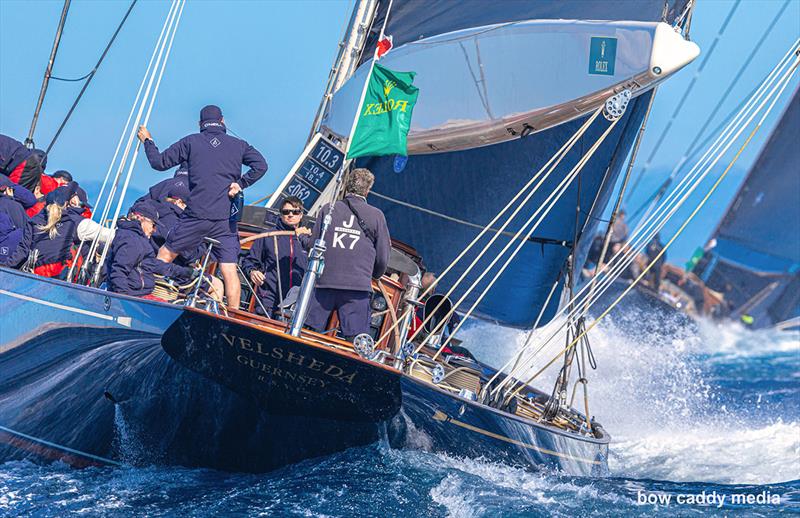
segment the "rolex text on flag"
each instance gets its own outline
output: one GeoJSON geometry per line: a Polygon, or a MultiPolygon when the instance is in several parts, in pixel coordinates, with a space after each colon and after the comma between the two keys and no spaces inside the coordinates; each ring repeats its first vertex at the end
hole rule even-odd
{"type": "Polygon", "coordinates": [[[416,72],[396,72],[375,63],[369,82],[348,153],[347,158],[366,156],[407,155],[407,136],[410,126],[412,111],[418,97],[419,89],[412,85],[416,72]]]}

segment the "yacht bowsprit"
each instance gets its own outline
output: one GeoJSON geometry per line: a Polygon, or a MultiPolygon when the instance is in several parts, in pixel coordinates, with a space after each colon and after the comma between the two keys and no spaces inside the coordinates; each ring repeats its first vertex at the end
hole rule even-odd
{"type": "MultiPolygon", "coordinates": [[[[341,178],[354,163],[345,159],[378,39],[391,33],[394,47],[380,61],[390,69],[415,71],[419,95],[407,139],[408,162],[396,168],[394,157],[361,157],[356,165],[374,170],[377,180],[370,201],[384,211],[394,241],[387,273],[373,284],[371,329],[351,342],[336,336],[337,316],[332,317],[326,334],[303,329],[304,305],[324,256],[324,242],[315,246],[296,305],[274,319],[256,315],[252,290],[244,289],[245,310],[230,310],[203,292],[200,279],[187,289],[165,280],[158,286],[164,302],[121,295],[95,287],[101,267],[80,276],[89,287],[0,267],[3,320],[0,348],[0,458],[56,458],[78,465],[154,462],[259,472],[374,441],[385,433],[393,447],[404,447],[412,434],[423,434],[432,449],[531,467],[547,466],[582,475],[605,475],[610,437],[589,412],[587,397],[581,413],[566,398],[573,364],[585,389],[585,370],[592,361],[582,318],[569,319],[569,342],[555,389],[548,394],[530,385],[520,363],[510,366],[514,377],[446,347],[454,340],[441,331],[454,312],[526,329],[544,326],[564,306],[572,307],[580,267],[657,85],[696,58],[700,50],[681,34],[692,14],[687,0],[603,3],[565,2],[514,3],[381,1],[357,1],[306,149],[265,207],[246,207],[238,229],[246,249],[251,237],[272,235],[264,220],[289,196],[300,197],[311,215],[340,196],[341,178]],[[410,330],[412,316],[431,292],[420,290],[421,264],[441,274],[436,290],[446,290],[415,332],[410,330]]],[[[136,127],[147,122],[183,8],[182,0],[174,1],[135,104],[117,151],[128,138],[114,177],[107,177],[107,200],[99,219],[117,219],[139,147],[131,148],[136,127]]],[[[201,279],[214,273],[206,253],[201,279]]],[[[92,242],[89,257],[101,253],[92,242]]]]}

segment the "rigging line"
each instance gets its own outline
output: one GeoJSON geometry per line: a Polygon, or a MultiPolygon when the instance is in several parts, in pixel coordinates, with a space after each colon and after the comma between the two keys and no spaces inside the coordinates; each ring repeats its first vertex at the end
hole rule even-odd
{"type": "MultiPolygon", "coordinates": [[[[610,133],[622,118],[617,118],[607,128],[556,189],[542,205],[549,203],[551,198],[555,197],[547,208],[527,233],[526,237],[531,235],[555,206],[560,198],[565,193],[573,179],[578,175],[610,133]],[[561,189],[560,193],[556,196],[557,189],[561,189]]],[[[524,242],[520,242],[488,284],[480,294],[454,330],[442,344],[433,359],[437,358],[444,348],[451,342],[453,337],[462,327],[477,306],[483,299],[521,249],[524,242]]],[[[473,284],[470,291],[477,285],[510,246],[512,242],[511,241],[500,251],[492,262],[473,284]]],[[[463,302],[469,292],[466,292],[452,307],[456,308],[463,302]]],[[[530,223],[535,216],[542,210],[541,206],[531,217],[526,224],[530,223]]],[[[443,319],[436,327],[442,327],[447,319],[443,319]]],[[[438,332],[435,328],[431,334],[432,335],[438,332]]],[[[451,308],[450,314],[454,313],[451,308]]]]}
{"type": "MultiPolygon", "coordinates": [[[[758,113],[770,99],[779,87],[781,93],[798,66],[798,62],[796,62],[789,70],[785,72],[783,77],[778,81],[769,93],[760,103],[756,110],[748,116],[747,121],[743,123],[731,140],[725,144],[724,148],[719,152],[711,163],[707,165],[705,171],[701,176],[700,181],[707,175],[738,138],[744,130],[747,125],[753,120],[758,113]],[[782,88],[781,86],[781,81],[784,81],[782,88]]],[[[536,354],[541,351],[548,342],[556,335],[555,334],[550,336],[546,342],[537,350],[536,354]]],[[[776,96],[767,113],[771,110],[777,100],[777,96],[776,96]]],[[[654,264],[658,258],[657,256],[647,269],[654,264]]],[[[684,202],[691,193],[688,193],[684,198],[684,202]]],[[[670,217],[674,214],[673,210],[668,217],[670,217]]],[[[614,304],[620,300],[618,299],[614,304]]],[[[766,112],[764,116],[766,118],[766,112]]]]}
{"type": "MultiPolygon", "coordinates": [[[[166,18],[147,66],[125,124],[121,133],[113,156],[108,168],[95,204],[96,208],[100,209],[93,214],[92,219],[99,214],[98,222],[105,227],[107,218],[116,189],[119,176],[119,170],[106,201],[101,209],[100,205],[120,151],[136,108],[139,103],[144,87],[151,72],[157,53],[165,34],[170,17],[176,5],[176,0],[172,4],[166,18]]],[[[82,265],[81,270],[84,274],[88,273],[98,242],[92,239],[87,259],[82,265]]],[[[74,261],[67,278],[71,280],[75,263],[74,261]]],[[[81,240],[76,256],[79,255],[85,240],[81,240]]]]}
{"type": "Polygon", "coordinates": [[[742,0],[736,0],[723,23],[718,31],[703,60],[694,74],[688,86],[673,112],[667,124],[655,144],[642,168],[639,172],[628,197],[632,198],[638,187],[641,180],[646,172],[650,167],[651,163],[672,126],[688,97],[698,80],[726,29],[741,1],[742,0]]]}
{"type": "Polygon", "coordinates": [[[83,80],[93,74],[93,71],[91,71],[81,77],[77,78],[63,78],[50,75],[50,80],[54,80],[66,82],[78,82],[83,80]]]}
{"type": "MultiPolygon", "coordinates": [[[[455,266],[480,240],[489,230],[522,195],[525,191],[529,189],[544,172],[548,168],[556,161],[547,175],[549,175],[575,143],[587,130],[593,122],[602,111],[602,106],[591,116],[582,125],[562,146],[528,181],[476,236],[456,257],[439,276],[440,277],[418,296],[422,299],[427,296],[434,290],[436,286],[455,266]]],[[[412,309],[407,308],[400,319],[401,323],[408,315],[412,309]]],[[[384,340],[392,329],[386,331],[378,342],[384,340]]]]}
{"type": "MultiPolygon", "coordinates": [[[[596,119],[602,111],[602,107],[596,110],[583,124],[562,146],[528,181],[517,193],[498,213],[487,226],[450,264],[434,283],[430,285],[420,297],[421,299],[428,295],[442,279],[466,254],[479,240],[517,200],[524,192],[530,190],[510,215],[505,220],[499,230],[504,231],[512,221],[554,171],[596,119]]],[[[422,331],[425,325],[439,309],[445,301],[455,290],[497,239],[500,235],[495,233],[488,242],[456,280],[436,307],[423,321],[421,325],[408,340],[413,341],[422,331]]],[[[406,311],[411,312],[409,307],[406,311]]]]}
{"type": "MultiPolygon", "coordinates": [[[[400,200],[371,191],[370,194],[387,201],[402,206],[440,218],[449,221],[469,227],[480,229],[486,228],[485,226],[451,216],[400,200]]],[[[542,244],[549,244],[567,247],[571,245],[570,241],[546,238],[531,237],[528,241],[533,243],[542,244]]],[[[504,231],[489,227],[488,231],[510,237],[515,238],[519,235],[516,232],[504,231]]]]}
{"type": "MultiPolygon", "coordinates": [[[[675,191],[670,194],[659,210],[660,213],[664,207],[669,208],[673,203],[673,199],[682,194],[686,189],[686,185],[697,176],[696,172],[706,165],[711,154],[722,146],[721,142],[728,138],[742,117],[746,117],[753,103],[757,103],[762,94],[760,92],[766,88],[774,79],[775,74],[785,66],[786,59],[790,56],[794,49],[792,48],[784,56],[779,63],[757,89],[758,94],[747,101],[745,108],[717,139],[712,147],[708,149],[701,160],[684,179],[682,179],[675,191]]],[[[610,262],[604,266],[601,272],[605,276],[601,283],[602,288],[593,303],[604,293],[616,277],[620,275],[635,256],[649,240],[649,234],[643,241],[640,236],[645,236],[650,230],[650,221],[648,218],[645,225],[640,226],[626,244],[626,248],[633,246],[639,248],[629,249],[623,254],[622,249],[616,253],[610,262]],[[617,261],[621,253],[622,259],[617,261]]],[[[657,228],[651,233],[653,234],[663,228],[666,219],[672,216],[694,190],[699,183],[708,173],[711,169],[707,169],[700,177],[698,181],[670,212],[659,224],[657,218],[653,220],[657,228]]],[[[532,355],[538,354],[545,347],[564,326],[562,324],[532,355]]],[[[587,285],[580,291],[579,296],[586,291],[587,285]]],[[[525,350],[521,350],[518,354],[523,354],[525,350]]],[[[652,215],[654,219],[657,214],[652,215]]],[[[506,380],[510,379],[510,375],[506,380]]]]}
{"type": "MultiPolygon", "coordinates": [[[[744,150],[749,144],[756,133],[761,127],[765,119],[788,84],[798,67],[798,63],[795,63],[782,81],[782,86],[779,82],[770,94],[775,93],[775,88],[781,87],[769,107],[750,133],[726,168],[686,220],[682,224],[677,231],[664,247],[615,301],[577,337],[566,347],[565,351],[571,348],[594,327],[635,287],[680,235],[703,207],[727,175],[744,150]]],[[[513,397],[559,358],[562,353],[560,352],[531,378],[516,389],[507,397],[513,397]]],[[[750,118],[746,124],[750,123],[758,112],[758,109],[750,118]]],[[[769,95],[759,107],[759,111],[769,99],[769,95]]],[[[736,139],[741,134],[745,126],[737,132],[736,139]]]]}
{"type": "MultiPolygon", "coordinates": [[[[459,42],[459,46],[461,49],[470,74],[477,92],[480,101],[483,106],[486,113],[490,119],[494,118],[490,111],[487,99],[486,99],[479,83],[483,83],[483,87],[485,88],[485,80],[479,80],[475,74],[467,52],[463,42],[459,42]]],[[[476,39],[475,44],[477,49],[477,41],[476,39]]]]}
{"type": "Polygon", "coordinates": [[[111,47],[129,16],[134,6],[138,0],[132,0],[126,12],[106,46],[96,64],[89,74],[87,79],[57,130],[51,141],[44,152],[49,153],[72,115],[80,100],[90,84],[95,74],[105,58],[111,47]]]}
{"type": "Polygon", "coordinates": [[[720,98],[711,113],[706,119],[703,125],[692,140],[688,148],[678,161],[668,177],[650,197],[634,212],[632,220],[642,211],[644,207],[657,203],[659,197],[674,179],[683,166],[700,146],[698,146],[700,139],[732,91],[738,80],[752,61],[766,39],[771,32],[790,3],[790,0],[785,1],[754,47],[751,52],[737,72],[732,76],[733,78],[726,90],[720,98]]]}
{"type": "MultiPolygon", "coordinates": [[[[137,128],[145,106],[149,101],[148,109],[143,121],[143,125],[147,125],[151,112],[171,50],[186,0],[179,0],[163,43],[158,55],[152,75],[151,75],[141,104],[138,111],[136,119],[129,136],[126,152],[121,161],[118,171],[118,176],[125,165],[126,157],[136,136],[137,128]],[[155,80],[156,70],[158,70],[158,80],[153,88],[153,81],[155,80]],[[170,41],[167,43],[167,36],[170,41]],[[166,54],[163,53],[166,48],[166,54]]],[[[111,226],[115,226],[123,203],[140,147],[138,141],[134,147],[134,151],[115,211],[111,226]]],[[[107,241],[104,245],[103,250],[95,271],[93,284],[97,284],[102,266],[107,256],[111,241],[107,241]]]]}
{"type": "Polygon", "coordinates": [[[49,81],[60,44],[61,39],[71,1],[72,0],[64,0],[62,11],[57,28],[48,62],[43,79],[34,113],[29,131],[24,143],[29,149],[34,147],[33,137],[40,113],[48,87],[49,81]]]}

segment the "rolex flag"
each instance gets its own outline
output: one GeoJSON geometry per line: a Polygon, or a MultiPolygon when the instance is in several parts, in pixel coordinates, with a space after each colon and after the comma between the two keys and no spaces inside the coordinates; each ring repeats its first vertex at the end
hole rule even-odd
{"type": "Polygon", "coordinates": [[[368,86],[348,152],[347,158],[354,158],[364,156],[407,155],[407,136],[410,126],[412,112],[420,90],[412,85],[416,72],[396,72],[375,63],[368,86]]]}

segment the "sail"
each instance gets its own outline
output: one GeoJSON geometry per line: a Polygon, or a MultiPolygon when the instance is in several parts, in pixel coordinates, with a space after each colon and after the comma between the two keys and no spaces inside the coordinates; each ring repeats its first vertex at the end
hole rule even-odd
{"type": "Polygon", "coordinates": [[[696,270],[708,287],[723,294],[730,311],[751,316],[761,313],[763,323],[776,323],[798,314],[798,296],[794,297],[793,307],[784,294],[797,280],[800,267],[800,204],[797,199],[800,188],[800,87],[794,93],[779,121],[712,236],[712,246],[696,270]]]}
{"type": "MultiPolygon", "coordinates": [[[[405,168],[400,174],[393,172],[393,157],[377,157],[357,160],[358,167],[367,167],[375,173],[376,182],[368,201],[385,213],[392,237],[415,247],[422,257],[428,270],[441,273],[450,263],[511,199],[528,180],[586,120],[582,118],[522,139],[458,152],[410,156],[405,168]]],[[[563,283],[565,263],[573,247],[577,227],[579,238],[577,264],[583,264],[589,241],[594,235],[618,174],[640,125],[651,93],[633,100],[625,115],[519,253],[477,306],[475,316],[513,327],[530,328],[542,312],[541,323],[548,322],[559,306],[558,290],[547,300],[555,282],[563,283]]],[[[559,166],[492,245],[454,294],[455,301],[465,293],[465,288],[474,282],[534,211],[545,203],[545,199],[607,127],[609,123],[602,119],[593,124],[559,166]]],[[[494,233],[490,232],[442,281],[442,291],[447,290],[472,261],[494,233]]],[[[494,276],[491,272],[477,286],[459,307],[463,311],[470,307],[494,276]]],[[[503,263],[504,258],[491,269],[495,273],[503,263]]],[[[493,228],[499,227],[505,220],[500,220],[493,228]]]]}
{"type": "MultiPolygon", "coordinates": [[[[518,0],[493,1],[479,0],[393,0],[385,34],[392,35],[395,47],[424,38],[473,27],[527,20],[608,20],[643,21],[663,21],[671,23],[684,12],[690,0],[608,0],[598,1],[576,0],[544,1],[518,0]]],[[[374,48],[388,7],[389,1],[381,1],[378,6],[366,48],[374,48]]],[[[370,58],[371,53],[363,53],[362,62],[370,58]]]]}

